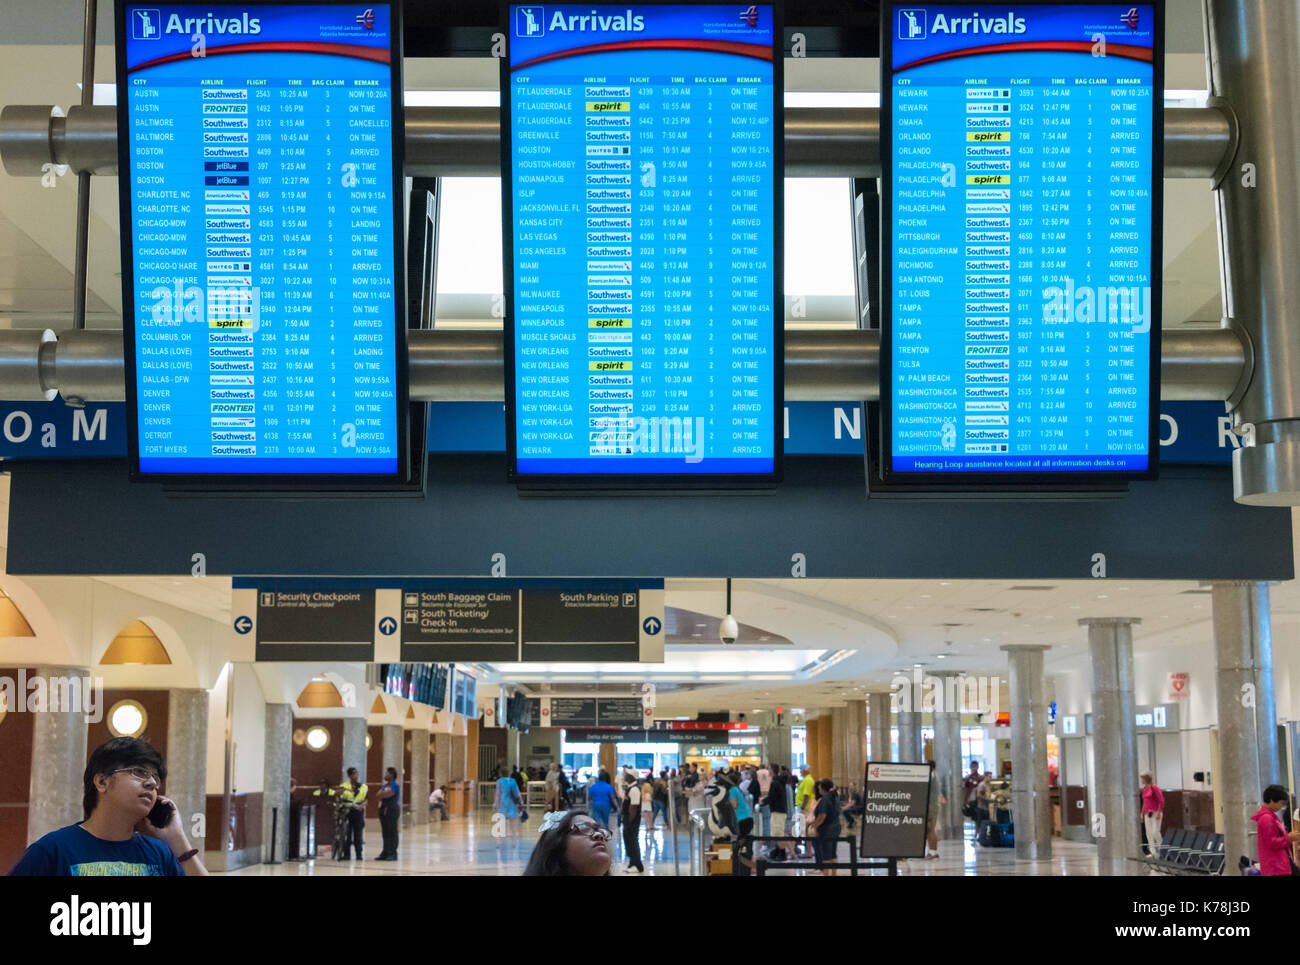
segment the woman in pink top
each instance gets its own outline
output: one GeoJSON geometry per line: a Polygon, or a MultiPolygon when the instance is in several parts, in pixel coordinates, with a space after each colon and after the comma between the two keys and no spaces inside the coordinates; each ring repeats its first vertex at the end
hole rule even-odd
{"type": "Polygon", "coordinates": [[[1152,775],[1144,772],[1141,776],[1142,785],[1142,812],[1148,845],[1148,853],[1154,857],[1162,842],[1161,832],[1163,821],[1164,796],[1161,790],[1154,784],[1152,775]]]}
{"type": "Polygon", "coordinates": [[[1263,806],[1252,818],[1258,825],[1258,852],[1261,875],[1268,876],[1290,875],[1292,871],[1289,853],[1292,845],[1300,841],[1300,830],[1286,831],[1279,812],[1288,803],[1289,795],[1286,789],[1278,785],[1272,785],[1263,791],[1263,806]]]}

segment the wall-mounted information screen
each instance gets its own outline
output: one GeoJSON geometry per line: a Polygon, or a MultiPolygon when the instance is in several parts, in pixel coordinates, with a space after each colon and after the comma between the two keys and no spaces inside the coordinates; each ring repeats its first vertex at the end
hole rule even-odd
{"type": "Polygon", "coordinates": [[[402,246],[400,33],[397,3],[204,5],[119,2],[117,8],[119,170],[131,459],[138,478],[171,482],[387,486],[404,482],[408,471],[405,304],[402,246]]]}
{"type": "Polygon", "coordinates": [[[508,439],[512,477],[524,485],[698,485],[771,483],[777,480],[781,455],[782,197],[781,25],[774,5],[511,5],[507,7],[509,52],[502,74],[503,209],[506,213],[508,439]]]}
{"type": "Polygon", "coordinates": [[[971,485],[1044,482],[1078,485],[1152,476],[1158,451],[1163,9],[1159,4],[975,4],[888,7],[881,35],[884,59],[882,216],[882,460],[885,482],[971,485]]]}

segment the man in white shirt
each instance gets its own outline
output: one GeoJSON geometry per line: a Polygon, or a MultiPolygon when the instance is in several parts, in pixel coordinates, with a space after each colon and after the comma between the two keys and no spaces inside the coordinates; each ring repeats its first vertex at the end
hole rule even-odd
{"type": "Polygon", "coordinates": [[[760,795],[760,800],[761,836],[771,836],[771,810],[768,798],[772,782],[772,772],[767,765],[761,765],[757,772],[760,795]]]}

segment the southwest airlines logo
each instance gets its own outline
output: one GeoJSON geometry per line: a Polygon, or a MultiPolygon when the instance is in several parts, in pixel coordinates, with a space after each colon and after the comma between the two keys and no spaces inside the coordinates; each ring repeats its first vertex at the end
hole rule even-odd
{"type": "Polygon", "coordinates": [[[159,39],[161,32],[161,18],[159,9],[138,9],[133,12],[132,22],[133,26],[133,40],[154,40],[159,39]]]}
{"type": "Polygon", "coordinates": [[[525,38],[534,37],[540,37],[545,35],[545,19],[543,7],[521,7],[516,10],[516,36],[525,38]]]}
{"type": "Polygon", "coordinates": [[[924,40],[927,36],[927,24],[926,11],[922,9],[899,9],[898,14],[898,39],[903,40],[924,40]]]}

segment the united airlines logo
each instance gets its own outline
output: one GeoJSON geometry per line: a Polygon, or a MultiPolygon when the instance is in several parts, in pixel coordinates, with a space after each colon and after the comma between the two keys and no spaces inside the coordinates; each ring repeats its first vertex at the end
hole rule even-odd
{"type": "Polygon", "coordinates": [[[748,27],[753,28],[757,27],[758,19],[758,13],[755,5],[751,5],[740,13],[740,18],[748,27]]]}
{"type": "Polygon", "coordinates": [[[138,9],[133,12],[132,24],[133,30],[132,37],[136,40],[155,40],[160,38],[162,21],[159,9],[138,9]]]}
{"type": "Polygon", "coordinates": [[[927,25],[926,10],[913,8],[911,9],[899,9],[898,14],[898,20],[897,35],[900,40],[924,40],[927,36],[927,25]]]}
{"type": "Polygon", "coordinates": [[[374,30],[375,19],[372,8],[368,8],[355,18],[357,23],[363,26],[368,30],[374,30]]]}
{"type": "Polygon", "coordinates": [[[1140,16],[1136,7],[1132,7],[1119,19],[1132,30],[1136,30],[1140,22],[1140,16]]]}
{"type": "Polygon", "coordinates": [[[543,7],[519,7],[516,11],[516,36],[525,38],[540,37],[545,35],[545,16],[543,7]]]}

